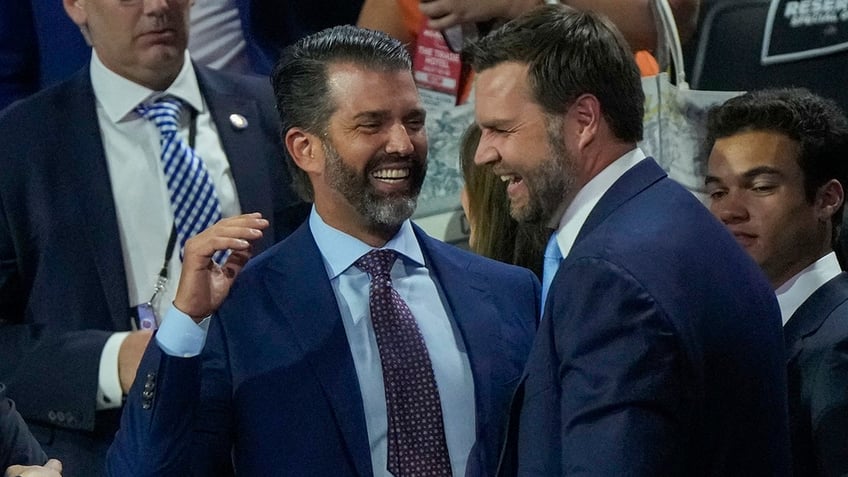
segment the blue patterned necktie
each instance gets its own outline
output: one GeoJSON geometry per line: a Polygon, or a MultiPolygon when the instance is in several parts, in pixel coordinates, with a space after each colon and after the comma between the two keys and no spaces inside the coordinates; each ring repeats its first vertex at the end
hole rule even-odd
{"type": "MultiPolygon", "coordinates": [[[[183,104],[180,100],[171,96],[159,98],[155,103],[139,105],[136,110],[141,116],[153,122],[160,132],[161,162],[167,183],[181,258],[186,241],[193,236],[217,222],[222,216],[220,203],[213,183],[203,161],[187,143],[177,133],[179,129],[179,118],[183,104]]],[[[222,263],[225,257],[225,251],[217,252],[214,258],[217,263],[222,263]]]]}
{"type": "Polygon", "coordinates": [[[548,293],[554,277],[559,267],[560,263],[563,258],[556,239],[557,234],[553,233],[548,242],[544,254],[542,281],[541,312],[543,317],[548,293]]]}
{"type": "Polygon", "coordinates": [[[395,477],[450,477],[452,473],[449,454],[446,442],[441,404],[432,366],[424,340],[409,308],[392,285],[390,271],[398,255],[393,251],[384,249],[371,251],[358,259],[354,264],[370,275],[369,299],[371,318],[375,334],[382,366],[387,409],[388,439],[388,451],[387,468],[395,477]]]}

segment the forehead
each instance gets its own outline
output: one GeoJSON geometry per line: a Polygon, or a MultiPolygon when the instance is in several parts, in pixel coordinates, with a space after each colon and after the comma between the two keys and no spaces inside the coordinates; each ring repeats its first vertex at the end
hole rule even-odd
{"type": "Polygon", "coordinates": [[[374,70],[350,63],[331,64],[327,69],[328,88],[336,106],[334,116],[351,117],[364,112],[376,112],[405,114],[410,111],[423,109],[417,89],[410,70],[374,70]]]}
{"type": "Polygon", "coordinates": [[[535,105],[528,82],[528,65],[516,62],[505,62],[482,71],[477,75],[475,112],[479,123],[484,126],[487,121],[497,120],[512,113],[518,112],[522,106],[535,105]]]}
{"type": "Polygon", "coordinates": [[[800,153],[800,144],[784,134],[774,131],[756,130],[742,132],[716,140],[709,158],[708,167],[712,175],[731,176],[741,175],[753,169],[760,167],[767,167],[779,170],[787,175],[802,174],[798,160],[800,153]]]}

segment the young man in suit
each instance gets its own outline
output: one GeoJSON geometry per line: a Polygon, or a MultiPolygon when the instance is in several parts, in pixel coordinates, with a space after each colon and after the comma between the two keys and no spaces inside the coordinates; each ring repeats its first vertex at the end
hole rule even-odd
{"type": "Polygon", "coordinates": [[[109,0],[66,0],[63,7],[94,47],[90,65],[67,81],[6,109],[0,118],[0,241],[0,378],[8,384],[12,398],[49,455],[62,460],[67,476],[101,476],[105,453],[115,433],[123,397],[132,382],[151,331],[140,330],[138,315],[160,314],[172,301],[181,267],[182,240],[193,232],[185,226],[197,206],[176,207],[182,187],[166,180],[164,158],[191,165],[205,188],[202,202],[214,211],[206,220],[257,211],[270,220],[274,228],[255,246],[265,249],[297,227],[309,211],[290,189],[279,140],[279,126],[269,85],[259,79],[228,75],[194,66],[186,52],[189,0],[120,2],[109,0]],[[141,113],[164,102],[181,105],[173,127],[177,136],[166,142],[157,124],[141,113]],[[163,274],[171,278],[157,291],[163,274]]]}
{"type": "Polygon", "coordinates": [[[477,75],[475,115],[483,132],[475,160],[507,181],[512,216],[519,220],[547,222],[552,230],[543,276],[550,279],[540,328],[514,403],[506,450],[502,459],[501,474],[527,476],[591,475],[596,476],[787,475],[789,471],[787,423],[784,416],[786,380],[782,364],[782,341],[777,304],[761,272],[710,213],[635,145],[642,135],[643,96],[637,67],[621,35],[606,18],[562,6],[546,6],[519,17],[468,48],[465,52],[477,75]]]}
{"type": "Polygon", "coordinates": [[[538,282],[529,270],[494,262],[430,238],[409,221],[426,171],[425,114],[411,73],[411,60],[403,44],[385,34],[348,26],[329,29],[299,41],[286,51],[272,78],[297,191],[314,203],[309,221],[278,245],[252,260],[237,278],[225,302],[210,319],[245,258],[219,269],[209,259],[220,248],[245,249],[264,224],[248,221],[225,227],[216,225],[189,241],[175,307],[142,360],[139,379],[129,395],[120,430],[107,458],[111,476],[264,474],[358,476],[421,475],[414,467],[427,469],[427,475],[492,475],[495,471],[509,400],[530,348],[538,312],[538,282]],[[368,265],[372,257],[389,257],[390,275],[382,274],[368,265]],[[391,305],[381,298],[388,280],[393,287],[391,305]],[[415,349],[397,350],[392,342],[416,343],[415,349]],[[424,380],[413,387],[395,371],[406,377],[424,380]],[[423,409],[411,416],[402,409],[423,409]]]}
{"type": "Polygon", "coordinates": [[[848,474],[848,445],[844,436],[848,425],[848,274],[842,272],[834,249],[843,214],[848,152],[848,120],[835,104],[803,89],[778,89],[751,92],[728,101],[710,113],[708,124],[710,154],[705,182],[709,193],[711,210],[762,268],[775,290],[783,319],[788,375],[790,425],[794,473],[800,476],[834,476],[848,474]]]}

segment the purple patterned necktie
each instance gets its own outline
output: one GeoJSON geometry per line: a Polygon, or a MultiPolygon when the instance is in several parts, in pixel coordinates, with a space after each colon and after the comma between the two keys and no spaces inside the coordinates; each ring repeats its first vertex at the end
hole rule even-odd
{"type": "Polygon", "coordinates": [[[390,271],[398,256],[393,250],[371,250],[354,263],[360,269],[368,273],[371,278],[369,294],[371,317],[381,360],[387,408],[388,436],[388,470],[396,477],[443,477],[452,475],[450,460],[446,442],[441,406],[432,366],[424,340],[409,308],[392,286],[390,271]]]}

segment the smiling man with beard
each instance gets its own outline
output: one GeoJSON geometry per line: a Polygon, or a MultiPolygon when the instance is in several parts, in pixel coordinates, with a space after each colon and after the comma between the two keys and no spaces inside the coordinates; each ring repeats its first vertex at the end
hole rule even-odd
{"type": "Polygon", "coordinates": [[[383,34],[343,25],[306,38],[286,50],[272,77],[296,191],[314,204],[309,220],[282,243],[251,260],[229,287],[245,260],[248,243],[261,235],[262,221],[218,224],[188,242],[178,297],[139,367],[139,379],[128,397],[121,428],[107,458],[111,476],[163,475],[470,476],[494,475],[509,403],[529,351],[539,310],[537,279],[528,270],[491,261],[430,238],[410,221],[426,170],[425,114],[413,79],[409,55],[403,45],[383,34]],[[223,270],[209,260],[216,249],[237,250],[223,270]]]}
{"type": "Polygon", "coordinates": [[[507,182],[513,217],[547,223],[553,231],[543,277],[551,277],[540,328],[514,400],[500,475],[539,476],[591,475],[596,476],[784,476],[789,472],[784,369],[779,312],[773,295],[758,268],[709,212],[636,146],[642,135],[643,95],[638,70],[620,33],[604,17],[563,6],[545,6],[510,22],[469,47],[465,53],[477,74],[475,115],[482,132],[475,162],[488,165],[507,182]]]}

